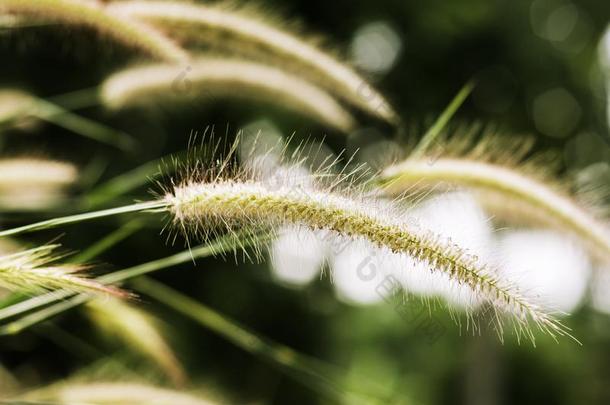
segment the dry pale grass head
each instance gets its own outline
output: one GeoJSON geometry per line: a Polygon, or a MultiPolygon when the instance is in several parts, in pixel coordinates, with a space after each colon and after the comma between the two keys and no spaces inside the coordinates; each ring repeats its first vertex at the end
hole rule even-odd
{"type": "Polygon", "coordinates": [[[102,87],[102,101],[111,108],[118,108],[133,104],[150,103],[151,100],[186,101],[197,99],[205,101],[207,97],[228,97],[261,101],[300,113],[344,132],[350,131],[355,125],[353,118],[333,97],[323,90],[295,76],[265,65],[240,60],[223,58],[202,57],[192,61],[188,67],[166,64],[143,66],[120,71],[106,80],[102,87]]]}
{"type": "Polygon", "coordinates": [[[181,48],[159,31],[141,22],[126,17],[113,14],[107,11],[103,3],[99,1],[65,0],[3,0],[0,4],[0,13],[37,18],[75,25],[87,26],[127,46],[138,50],[145,54],[161,60],[176,62],[188,60],[188,54],[181,48]]]}
{"type": "Polygon", "coordinates": [[[447,140],[437,142],[420,157],[407,157],[404,161],[389,166],[381,174],[381,182],[386,193],[394,195],[417,191],[443,190],[443,188],[462,187],[472,189],[482,204],[495,218],[512,224],[535,225],[545,225],[569,232],[588,248],[592,255],[603,262],[610,261],[610,230],[603,215],[598,214],[608,209],[599,209],[607,204],[595,195],[607,192],[607,187],[589,187],[586,195],[570,187],[571,179],[560,181],[557,156],[548,153],[538,154],[531,153],[533,142],[532,138],[511,137],[486,134],[480,139],[466,132],[447,140]]]}
{"type": "Polygon", "coordinates": [[[398,122],[398,117],[386,99],[353,69],[331,53],[325,50],[314,41],[305,39],[306,35],[293,33],[280,18],[275,18],[249,4],[237,5],[233,3],[199,4],[165,1],[143,1],[136,0],[112,3],[110,7],[115,12],[151,22],[159,27],[171,27],[171,31],[186,31],[187,37],[203,42],[214,49],[235,54],[258,58],[268,63],[272,63],[284,70],[290,70],[300,77],[304,77],[326,89],[330,93],[348,101],[374,116],[390,122],[398,122]]]}
{"type": "Polygon", "coordinates": [[[56,205],[64,198],[67,188],[77,182],[78,174],[76,167],[69,163],[39,158],[0,158],[0,205],[6,209],[39,209],[56,205]]]}
{"type": "Polygon", "coordinates": [[[61,290],[67,290],[73,292],[86,293],[109,294],[119,296],[127,296],[122,291],[113,287],[107,286],[86,277],[87,266],[68,264],[60,264],[56,262],[63,257],[53,253],[60,245],[44,245],[39,247],[0,256],[0,286],[9,290],[32,294],[36,294],[48,291],[61,290]]]}
{"type": "MultiPolygon", "coordinates": [[[[173,216],[173,227],[187,235],[205,241],[212,239],[217,232],[242,233],[250,229],[253,235],[267,229],[275,230],[287,226],[297,226],[316,231],[320,230],[334,233],[336,237],[369,243],[376,247],[407,256],[424,265],[431,271],[446,274],[451,282],[469,287],[478,298],[490,304],[494,311],[497,331],[502,334],[503,322],[498,312],[508,313],[518,334],[533,339],[532,324],[553,336],[567,334],[566,329],[540,306],[518,289],[498,278],[496,269],[475,255],[452,242],[450,236],[433,233],[410,220],[398,202],[381,201],[378,196],[364,193],[364,189],[355,183],[356,171],[332,176],[330,170],[314,171],[314,178],[321,179],[308,185],[277,181],[271,183],[252,176],[250,170],[240,170],[234,166],[235,159],[231,156],[238,146],[232,146],[228,158],[207,160],[217,162],[211,167],[198,162],[183,180],[170,181],[163,198],[173,216]]],[[[288,159],[302,164],[299,153],[295,151],[288,159]]],[[[325,168],[333,167],[333,160],[325,168]]]]}

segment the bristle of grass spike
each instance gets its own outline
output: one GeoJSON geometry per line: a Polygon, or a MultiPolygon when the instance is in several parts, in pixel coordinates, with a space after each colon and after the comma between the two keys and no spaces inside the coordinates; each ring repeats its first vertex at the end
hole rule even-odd
{"type": "Polygon", "coordinates": [[[143,310],[117,299],[96,299],[87,304],[88,312],[97,325],[107,333],[123,341],[135,350],[152,359],[167,375],[175,386],[183,386],[186,379],[185,373],[172,350],[159,330],[154,319],[143,310]]]}
{"type": "Polygon", "coordinates": [[[594,257],[603,262],[610,262],[610,229],[593,212],[578,201],[578,196],[557,181],[553,164],[557,159],[549,159],[549,155],[539,155],[529,156],[532,144],[531,139],[495,136],[486,136],[479,142],[467,137],[458,137],[449,141],[439,141],[420,158],[410,158],[386,168],[381,174],[381,183],[385,192],[394,195],[420,190],[434,190],[443,191],[443,187],[463,187],[473,189],[480,202],[496,219],[528,225],[540,224],[568,231],[586,246],[594,257]]]}
{"type": "Polygon", "coordinates": [[[251,58],[258,54],[262,60],[293,71],[298,77],[305,77],[312,82],[320,85],[332,94],[342,98],[361,108],[369,114],[392,123],[398,123],[398,117],[384,97],[380,94],[362,77],[350,67],[340,61],[330,53],[321,49],[311,41],[302,40],[303,35],[296,36],[259,12],[253,12],[251,7],[243,6],[239,8],[222,4],[207,5],[165,1],[143,1],[135,0],[113,3],[110,8],[124,14],[149,21],[159,26],[178,28],[191,27],[187,36],[215,48],[219,48],[251,58]]]}
{"type": "Polygon", "coordinates": [[[9,290],[34,294],[43,293],[47,291],[62,290],[81,293],[99,293],[125,297],[127,293],[114,287],[104,285],[92,279],[86,278],[82,273],[87,267],[80,265],[54,264],[61,257],[53,253],[60,245],[45,245],[36,248],[0,256],[0,286],[9,290]]]}
{"type": "Polygon", "coordinates": [[[333,97],[323,90],[297,77],[278,69],[260,64],[232,59],[204,57],[194,60],[188,67],[166,64],[137,67],[121,71],[107,79],[102,86],[102,101],[111,108],[119,108],[133,104],[149,103],[151,99],[175,101],[188,101],[197,98],[202,101],[218,96],[259,100],[303,114],[344,132],[349,132],[355,125],[354,119],[333,97]]]}
{"type": "Polygon", "coordinates": [[[88,26],[103,34],[108,36],[125,45],[139,50],[146,54],[158,59],[170,62],[175,62],[188,60],[188,54],[181,48],[159,31],[147,25],[133,19],[109,13],[100,2],[73,0],[3,0],[0,4],[0,13],[8,13],[20,16],[27,16],[49,20],[55,20],[71,24],[88,26]]]}
{"type": "MultiPolygon", "coordinates": [[[[453,282],[466,285],[471,288],[476,296],[489,303],[496,309],[512,315],[517,331],[534,339],[528,324],[533,323],[553,336],[566,334],[566,330],[539,306],[528,299],[516,288],[497,278],[495,269],[467,251],[455,245],[450,238],[435,234],[404,217],[398,205],[364,194],[356,184],[350,184],[350,176],[335,176],[338,181],[329,181],[328,174],[323,175],[326,184],[296,185],[290,182],[275,181],[271,183],[256,178],[246,171],[240,172],[226,163],[230,158],[215,161],[215,167],[202,168],[202,163],[182,181],[172,181],[162,198],[173,216],[173,226],[188,236],[207,240],[219,231],[232,233],[249,229],[254,233],[262,229],[277,229],[284,226],[300,226],[313,230],[324,230],[346,239],[366,241],[374,246],[405,255],[424,264],[430,271],[446,273],[453,282]]],[[[503,330],[500,322],[498,328],[503,330]]]]}

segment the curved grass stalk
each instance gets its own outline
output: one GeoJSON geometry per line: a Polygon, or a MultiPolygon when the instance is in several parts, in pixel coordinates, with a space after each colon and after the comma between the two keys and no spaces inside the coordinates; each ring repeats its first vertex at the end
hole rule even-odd
{"type": "Polygon", "coordinates": [[[295,76],[275,68],[256,63],[224,58],[200,58],[193,61],[188,68],[166,64],[138,67],[121,71],[107,79],[102,86],[102,101],[111,108],[118,108],[133,104],[147,103],[152,98],[169,97],[171,101],[189,99],[194,96],[208,97],[223,96],[260,100],[296,111],[344,132],[349,132],[355,125],[354,120],[349,113],[338,104],[335,99],[323,90],[295,76]]]}
{"type": "Polygon", "coordinates": [[[124,296],[120,290],[107,286],[96,281],[79,275],[86,267],[76,265],[52,264],[59,258],[51,254],[59,245],[47,245],[7,255],[0,256],[0,286],[9,290],[27,293],[38,293],[47,291],[60,290],[81,293],[101,293],[124,296]]]}
{"type": "Polygon", "coordinates": [[[344,99],[361,108],[371,115],[394,123],[398,122],[398,117],[383,96],[379,93],[351,68],[327,52],[270,22],[268,18],[262,18],[259,14],[218,5],[189,4],[165,1],[134,1],[112,3],[110,9],[119,13],[153,22],[162,26],[182,27],[190,25],[189,37],[220,47],[230,48],[231,51],[248,55],[262,51],[265,60],[276,60],[278,66],[292,68],[298,76],[303,76],[327,89],[330,93],[344,99]]]}
{"type": "Polygon", "coordinates": [[[521,221],[525,220],[539,222],[569,231],[585,243],[596,258],[603,261],[610,261],[610,230],[566,194],[527,174],[503,165],[468,159],[452,158],[438,158],[432,162],[427,159],[408,159],[402,163],[387,168],[382,174],[382,187],[388,193],[396,195],[416,188],[433,189],[445,184],[471,188],[475,190],[480,201],[490,212],[502,218],[521,221]]]}
{"type": "MultiPolygon", "coordinates": [[[[415,224],[408,224],[394,220],[391,214],[375,208],[374,204],[361,203],[346,197],[313,189],[304,190],[283,186],[270,188],[261,182],[239,182],[230,180],[212,183],[199,183],[187,182],[170,190],[164,199],[173,215],[176,228],[190,234],[207,236],[211,230],[224,226],[233,229],[255,229],[288,225],[300,225],[316,230],[320,229],[331,231],[342,237],[365,240],[379,247],[386,248],[393,252],[407,255],[427,265],[431,271],[447,274],[455,283],[468,285],[478,296],[490,303],[494,309],[513,315],[518,336],[523,332],[530,340],[534,338],[528,326],[530,321],[552,336],[566,334],[564,328],[541,308],[524,297],[517,289],[503,283],[494,276],[495,272],[476,257],[463,250],[447,239],[418,228],[415,224]]],[[[498,333],[503,334],[500,320],[496,315],[498,333]]]]}
{"type": "Polygon", "coordinates": [[[188,54],[160,32],[136,20],[108,12],[100,3],[88,1],[74,0],[1,0],[0,5],[0,12],[58,21],[70,24],[89,26],[101,33],[109,36],[129,47],[137,49],[157,59],[172,62],[176,62],[188,60],[188,54]]]}
{"type": "MultiPolygon", "coordinates": [[[[396,212],[391,212],[392,208],[382,208],[373,200],[361,200],[309,186],[302,188],[292,185],[270,184],[261,181],[241,180],[239,176],[224,177],[231,161],[217,161],[216,174],[213,169],[206,173],[191,173],[191,179],[172,187],[166,194],[155,201],[49,220],[1,232],[0,237],[117,214],[150,210],[172,213],[176,227],[188,234],[193,233],[207,238],[220,227],[227,227],[230,235],[238,230],[254,235],[263,229],[292,225],[331,231],[341,237],[367,241],[375,245],[416,259],[433,271],[444,273],[454,282],[467,285],[482,299],[489,301],[494,309],[512,314],[518,335],[524,334],[533,340],[534,336],[529,328],[530,321],[552,336],[563,335],[567,333],[561,324],[511,286],[504,284],[493,275],[495,271],[476,257],[452,243],[450,239],[432,233],[413,224],[395,220],[396,212]],[[208,177],[209,181],[193,181],[193,176],[208,177]]],[[[500,318],[496,316],[498,333],[503,333],[500,318]]],[[[249,242],[256,238],[250,236],[249,242]]]]}
{"type": "Polygon", "coordinates": [[[123,341],[134,350],[151,359],[167,374],[175,386],[183,386],[186,380],[186,375],[169,344],[163,336],[157,325],[155,319],[144,311],[134,306],[116,299],[95,299],[86,305],[87,312],[95,323],[107,334],[123,341]]]}

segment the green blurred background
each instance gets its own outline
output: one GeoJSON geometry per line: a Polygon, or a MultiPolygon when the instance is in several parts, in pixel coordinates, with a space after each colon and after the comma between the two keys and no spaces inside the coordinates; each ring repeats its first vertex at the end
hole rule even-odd
{"type": "MultiPolygon", "coordinates": [[[[410,129],[403,136],[417,137],[469,79],[476,78],[477,88],[458,113],[456,121],[494,123],[510,133],[536,134],[539,147],[559,150],[565,172],[610,160],[610,140],[606,112],[606,83],[610,83],[610,44],[605,69],[600,61],[599,42],[610,21],[610,2],[595,0],[515,0],[406,1],[402,0],[264,1],[264,9],[301,22],[306,32],[320,33],[347,59],[358,59],[382,93],[392,102],[410,129]],[[377,34],[365,36],[367,27],[377,34]]],[[[365,380],[382,393],[384,403],[471,404],[610,404],[610,317],[584,306],[565,321],[582,343],[540,337],[536,348],[508,337],[504,344],[484,326],[480,337],[463,330],[442,310],[430,315],[443,327],[435,339],[395,310],[394,305],[352,306],[338,301],[327,276],[304,288],[291,288],[274,281],[267,264],[236,263],[230,258],[200,260],[160,272],[153,277],[212,307],[261,335],[339,367],[339,387],[357,387],[365,380]]],[[[112,115],[97,107],[79,109],[79,113],[130,133],[141,143],[135,152],[123,154],[48,124],[31,131],[16,128],[2,133],[2,154],[33,152],[78,163],[91,178],[109,179],[140,164],[184,149],[190,133],[214,125],[217,134],[233,136],[241,126],[266,118],[287,135],[295,131],[298,137],[325,138],[333,149],[362,147],[397,135],[374,121],[346,139],[296,116],[264,106],[219,101],[212,104],[190,103],[178,109],[132,110],[112,115]]],[[[222,393],[232,403],[307,404],[335,403],[336,399],[304,378],[296,377],[243,350],[144,296],[139,304],[163,318],[170,337],[193,382],[222,393]]],[[[98,85],[108,74],[126,65],[130,53],[84,29],[47,26],[0,30],[0,84],[24,88],[45,98],[98,85]]],[[[0,337],[2,364],[26,383],[36,385],[62,378],[111,354],[134,370],[146,368],[145,361],[101,337],[78,309],[54,319],[52,324],[75,339],[67,344],[44,324],[13,337],[0,337]]],[[[108,269],[117,269],[159,258],[181,250],[183,245],[169,246],[158,235],[162,223],[153,217],[147,227],[99,258],[108,269]]],[[[116,229],[124,217],[68,227],[60,240],[68,249],[81,250],[116,229]]],[[[3,227],[38,218],[33,214],[1,213],[3,227]]],[[[56,230],[29,236],[28,241],[46,242],[60,233],[56,230]]],[[[111,205],[147,197],[146,187],[111,205]]],[[[414,312],[422,310],[418,299],[404,304],[414,312]]],[[[90,187],[85,181],[79,193],[90,187]]]]}

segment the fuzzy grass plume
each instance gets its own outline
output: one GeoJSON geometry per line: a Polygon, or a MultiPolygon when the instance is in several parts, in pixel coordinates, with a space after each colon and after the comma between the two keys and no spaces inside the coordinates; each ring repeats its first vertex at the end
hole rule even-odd
{"type": "Polygon", "coordinates": [[[380,94],[362,77],[350,67],[340,61],[330,53],[321,49],[311,41],[307,41],[285,29],[268,17],[249,6],[236,7],[225,4],[190,4],[182,2],[158,1],[136,1],[114,2],[109,8],[118,13],[145,20],[162,27],[172,27],[173,31],[190,26],[188,36],[211,46],[250,57],[259,53],[262,60],[273,63],[282,68],[291,70],[300,77],[304,77],[325,88],[329,92],[340,97],[361,108],[369,114],[393,123],[398,122],[398,117],[384,97],[380,94]]]}
{"type": "MultiPolygon", "coordinates": [[[[339,238],[365,241],[377,247],[408,256],[426,265],[431,272],[445,273],[453,282],[470,287],[477,296],[491,304],[493,308],[512,315],[518,335],[525,334],[530,338],[534,338],[528,325],[531,321],[552,336],[566,334],[565,329],[539,306],[523,295],[519,290],[497,278],[495,269],[471,253],[454,244],[450,238],[435,234],[404,217],[404,211],[398,205],[370,196],[364,196],[362,190],[356,184],[349,184],[349,180],[355,173],[341,174],[334,180],[329,179],[330,173],[316,173],[317,177],[325,178],[324,183],[309,186],[265,181],[254,178],[247,170],[232,174],[230,160],[218,161],[218,166],[203,173],[199,170],[194,171],[182,181],[174,181],[162,198],[173,217],[174,227],[188,235],[207,240],[219,229],[227,230],[231,233],[250,229],[254,232],[286,226],[299,226],[312,230],[322,230],[332,232],[339,238]]],[[[502,324],[500,318],[496,315],[498,333],[502,334],[502,324]]]]}
{"type": "MultiPolygon", "coordinates": [[[[567,330],[544,309],[516,288],[497,277],[498,270],[470,252],[458,246],[447,236],[439,235],[419,226],[417,222],[409,219],[399,204],[380,199],[364,192],[368,184],[360,185],[355,183],[362,175],[361,170],[348,171],[332,174],[338,159],[326,159],[312,172],[317,180],[309,185],[300,185],[293,182],[267,181],[256,177],[251,169],[236,169],[238,142],[234,142],[224,159],[200,156],[189,169],[184,171],[184,179],[169,179],[161,196],[155,200],[106,210],[53,219],[0,232],[0,237],[113,215],[144,211],[171,213],[173,226],[188,237],[193,236],[207,242],[220,233],[236,236],[236,246],[254,245],[256,254],[261,252],[262,243],[256,243],[267,230],[273,232],[282,226],[298,226],[315,231],[320,230],[332,233],[335,237],[364,242],[394,253],[403,254],[422,264],[431,272],[446,274],[451,282],[469,287],[478,298],[489,303],[494,310],[497,331],[501,337],[504,329],[500,312],[507,313],[513,321],[518,338],[523,335],[534,341],[532,323],[551,336],[568,335],[567,330]]],[[[301,148],[288,156],[297,166],[305,163],[299,156],[312,156],[309,152],[299,155],[305,150],[301,148]]],[[[211,151],[218,152],[218,143],[211,151]]]]}
{"type": "Polygon", "coordinates": [[[35,294],[57,290],[64,290],[81,293],[97,293],[126,296],[122,291],[87,278],[82,274],[86,267],[81,265],[55,264],[62,257],[52,254],[60,245],[45,245],[36,248],[0,256],[0,286],[9,290],[35,294]]]}
{"type": "Polygon", "coordinates": [[[193,97],[199,97],[204,100],[206,96],[225,96],[259,100],[292,110],[345,132],[351,131],[355,124],[353,118],[334,98],[323,90],[295,76],[278,69],[257,63],[225,58],[202,57],[195,60],[187,67],[170,64],[151,65],[133,68],[118,72],[104,82],[102,88],[102,101],[111,108],[118,108],[133,104],[147,103],[153,98],[164,98],[168,100],[189,100],[193,97]]]}
{"type": "MultiPolygon", "coordinates": [[[[590,209],[580,196],[556,181],[554,165],[558,160],[549,155],[530,155],[532,144],[531,139],[488,136],[477,142],[467,134],[461,134],[448,141],[438,142],[421,156],[408,159],[388,167],[381,173],[381,183],[388,194],[396,195],[417,190],[440,190],[452,186],[471,188],[484,207],[497,218],[513,223],[542,224],[568,231],[586,245],[594,256],[604,262],[610,261],[610,229],[596,214],[596,209],[590,209]]],[[[588,198],[593,202],[596,198],[588,198]]]]}
{"type": "Polygon", "coordinates": [[[62,22],[66,24],[87,26],[93,28],[101,34],[106,35],[131,48],[137,49],[154,58],[171,62],[183,61],[188,59],[188,54],[159,31],[136,20],[108,12],[102,2],[79,0],[1,0],[0,5],[0,13],[5,13],[62,22]]]}

